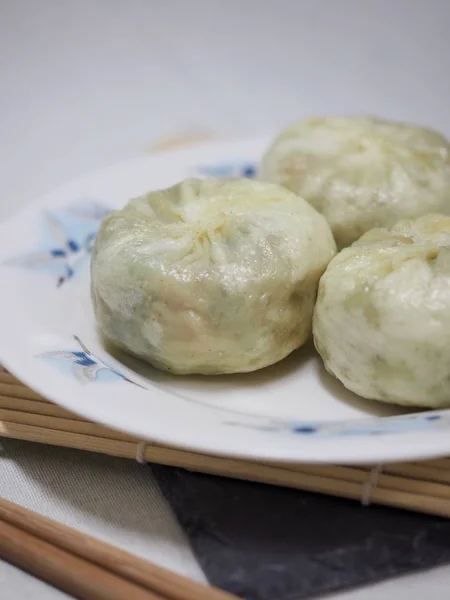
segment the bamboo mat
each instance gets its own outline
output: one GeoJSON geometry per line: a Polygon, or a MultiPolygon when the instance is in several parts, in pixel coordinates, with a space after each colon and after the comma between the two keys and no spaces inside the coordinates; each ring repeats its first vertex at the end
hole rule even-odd
{"type": "Polygon", "coordinates": [[[450,518],[450,458],[413,463],[388,464],[381,467],[345,467],[330,465],[284,464],[269,464],[205,455],[143,442],[131,436],[85,420],[50,402],[24,385],[13,376],[5,371],[0,371],[0,437],[16,439],[101,453],[151,463],[183,468],[194,471],[282,486],[353,499],[366,504],[381,504],[450,518]]]}

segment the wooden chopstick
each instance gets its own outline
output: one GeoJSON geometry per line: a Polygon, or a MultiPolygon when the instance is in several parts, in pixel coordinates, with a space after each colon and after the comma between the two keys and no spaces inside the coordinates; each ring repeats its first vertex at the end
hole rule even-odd
{"type": "Polygon", "coordinates": [[[0,557],[30,573],[48,582],[52,585],[82,600],[163,600],[162,596],[153,593],[87,561],[48,543],[11,524],[0,519],[0,557]]]}
{"type": "Polygon", "coordinates": [[[88,600],[236,600],[236,597],[215,588],[209,587],[191,580],[34,512],[0,498],[0,556],[79,597],[88,600]]]}

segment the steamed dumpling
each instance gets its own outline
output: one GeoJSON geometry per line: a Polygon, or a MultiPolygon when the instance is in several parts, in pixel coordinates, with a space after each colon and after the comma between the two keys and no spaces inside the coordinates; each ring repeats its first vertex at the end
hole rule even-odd
{"type": "Polygon", "coordinates": [[[332,118],[314,118],[292,125],[276,139],[263,157],[260,173],[261,178],[281,184],[302,197],[325,216],[331,227],[339,248],[347,246],[373,227],[391,227],[402,218],[414,218],[433,212],[450,214],[450,144],[440,134],[422,127],[387,121],[371,117],[336,117],[332,118]]]}
{"type": "Polygon", "coordinates": [[[107,340],[162,369],[178,373],[214,374],[252,371],[277,362],[304,343],[311,331],[313,310],[319,278],[335,253],[335,244],[329,227],[324,218],[299,197],[278,185],[245,179],[227,180],[193,180],[185,181],[166,190],[151,192],[129,202],[125,208],[111,214],[103,222],[94,247],[91,270],[93,307],[100,329],[107,340]]]}
{"type": "Polygon", "coordinates": [[[402,405],[437,407],[450,406],[450,216],[430,215],[418,219],[401,221],[391,229],[373,229],[352,246],[341,251],[330,263],[320,282],[313,323],[315,344],[328,370],[349,389],[364,397],[402,405]]]}

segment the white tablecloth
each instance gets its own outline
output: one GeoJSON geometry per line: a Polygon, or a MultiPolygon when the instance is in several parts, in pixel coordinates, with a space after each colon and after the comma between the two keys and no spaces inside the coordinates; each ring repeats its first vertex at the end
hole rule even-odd
{"type": "MultiPolygon", "coordinates": [[[[320,113],[367,112],[427,124],[450,134],[450,80],[448,72],[450,49],[450,2],[446,0],[189,0],[0,0],[0,218],[9,215],[38,195],[79,174],[148,150],[155,139],[185,131],[207,131],[228,135],[256,134],[274,130],[301,116],[320,113]]],[[[46,514],[197,579],[204,577],[176,521],[156,486],[149,469],[132,462],[78,452],[7,441],[0,454],[0,495],[46,514]]],[[[332,597],[336,600],[375,600],[383,597],[410,600],[443,598],[440,586],[450,585],[450,568],[441,568],[332,597]]],[[[60,600],[65,595],[0,562],[0,598],[7,600],[60,600]]]]}

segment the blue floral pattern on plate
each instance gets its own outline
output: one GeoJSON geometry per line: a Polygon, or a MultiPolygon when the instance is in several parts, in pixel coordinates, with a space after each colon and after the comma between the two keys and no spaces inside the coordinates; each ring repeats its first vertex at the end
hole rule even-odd
{"type": "Polygon", "coordinates": [[[271,433],[304,436],[310,438],[320,439],[333,437],[368,436],[375,436],[391,434],[408,433],[433,429],[444,429],[450,426],[450,414],[435,412],[416,413],[394,417],[376,418],[345,421],[314,422],[316,423],[283,421],[277,420],[269,420],[265,423],[257,423],[253,424],[227,420],[226,425],[234,427],[244,428],[271,433]]]}
{"type": "Polygon", "coordinates": [[[94,382],[121,380],[141,387],[145,387],[132,380],[116,369],[112,367],[96,356],[84,345],[76,335],[73,336],[79,347],[78,349],[68,350],[57,350],[40,353],[37,357],[51,361],[61,372],[72,374],[82,385],[94,382]]]}
{"type": "Polygon", "coordinates": [[[91,253],[96,234],[102,219],[109,213],[110,209],[97,202],[98,201],[80,201],[60,211],[44,211],[43,238],[36,250],[9,260],[4,263],[6,265],[41,270],[50,274],[56,278],[57,287],[61,286],[76,275],[91,253]]]}

